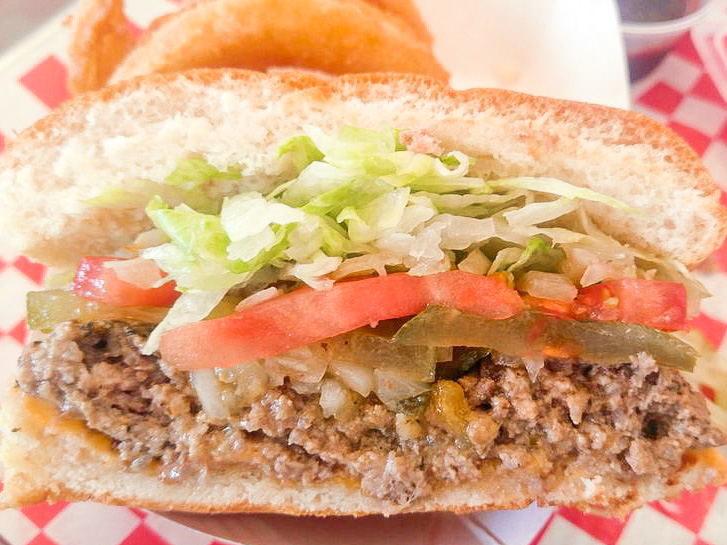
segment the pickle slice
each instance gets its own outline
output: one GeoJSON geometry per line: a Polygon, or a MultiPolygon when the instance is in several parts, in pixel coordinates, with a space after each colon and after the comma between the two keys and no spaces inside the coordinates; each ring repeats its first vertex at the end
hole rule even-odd
{"type": "Polygon", "coordinates": [[[348,362],[378,369],[396,370],[400,376],[404,376],[414,381],[429,383],[433,382],[435,377],[436,357],[436,348],[427,346],[412,346],[394,342],[387,338],[364,331],[356,331],[329,339],[323,342],[328,359],[348,362]]]}
{"type": "Polygon", "coordinates": [[[28,292],[27,297],[27,322],[30,329],[48,332],[61,322],[73,320],[88,322],[100,320],[130,320],[147,323],[157,323],[161,321],[169,309],[158,307],[119,307],[97,302],[80,297],[67,290],[56,289],[36,292],[28,292]]]}
{"type": "Polygon", "coordinates": [[[487,320],[449,308],[432,306],[404,324],[394,336],[394,341],[401,344],[425,346],[463,346],[488,348],[511,356],[528,356],[539,355],[562,358],[603,365],[614,365],[628,363],[631,356],[644,352],[650,354],[660,365],[690,372],[695,365],[697,354],[693,348],[671,335],[642,325],[614,322],[569,320],[533,311],[525,311],[508,319],[498,320],[487,320]]]}
{"type": "MultiPolygon", "coordinates": [[[[49,332],[60,323],[73,320],[84,322],[104,320],[124,320],[144,323],[157,324],[164,318],[169,309],[168,307],[121,307],[90,300],[76,295],[68,290],[56,289],[28,293],[26,302],[27,308],[27,321],[29,329],[49,332]]],[[[208,318],[220,317],[233,313],[239,298],[225,297],[213,310],[208,318]]]]}

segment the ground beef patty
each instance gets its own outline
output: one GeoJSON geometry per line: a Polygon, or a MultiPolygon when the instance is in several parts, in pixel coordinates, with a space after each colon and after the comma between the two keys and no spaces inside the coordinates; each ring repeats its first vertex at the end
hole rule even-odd
{"type": "Polygon", "coordinates": [[[324,418],[316,395],[301,395],[286,386],[273,389],[224,423],[210,418],[202,409],[185,373],[169,368],[158,357],[139,354],[151,327],[114,322],[82,324],[70,322],[59,325],[47,339],[30,344],[21,356],[18,382],[23,391],[53,402],[64,412],[112,438],[122,460],[135,469],[160,468],[161,478],[174,479],[192,472],[203,476],[206,470],[237,465],[251,472],[304,483],[336,476],[359,480],[365,493],[401,506],[446,484],[477,479],[484,467],[525,468],[543,478],[564,465],[588,467],[589,472],[626,479],[649,474],[667,475],[679,467],[685,449],[720,445],[725,439],[711,424],[703,398],[692,390],[676,370],[658,368],[650,357],[642,355],[631,364],[609,367],[550,360],[532,377],[519,360],[496,355],[485,358],[460,380],[472,411],[466,438],[456,437],[423,422],[423,433],[413,439],[403,439],[397,434],[396,415],[371,397],[362,403],[356,416],[346,423],[324,418]]]}

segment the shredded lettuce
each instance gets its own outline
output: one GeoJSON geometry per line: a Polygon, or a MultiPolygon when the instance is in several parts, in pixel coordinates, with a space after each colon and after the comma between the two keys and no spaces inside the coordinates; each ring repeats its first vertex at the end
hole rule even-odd
{"type": "Polygon", "coordinates": [[[230,166],[226,171],[221,171],[212,165],[205,159],[199,156],[192,156],[180,159],[175,170],[166,177],[165,183],[173,187],[177,187],[186,191],[195,189],[214,179],[240,179],[242,176],[240,166],[230,166]]]}
{"type": "Polygon", "coordinates": [[[195,289],[211,291],[227,289],[250,278],[252,274],[278,257],[287,246],[287,237],[291,229],[286,225],[265,225],[256,236],[247,236],[248,231],[233,221],[229,232],[224,222],[226,206],[239,204],[232,200],[226,201],[220,216],[199,213],[183,204],[172,209],[157,196],[147,205],[147,214],[157,227],[171,239],[171,243],[143,250],[142,257],[152,259],[175,280],[181,289],[195,289]]]}
{"type": "Polygon", "coordinates": [[[579,203],[577,199],[571,199],[562,197],[556,200],[548,202],[535,202],[518,209],[505,211],[503,215],[511,227],[525,227],[551,221],[561,216],[578,209],[579,203]]]}
{"type": "Polygon", "coordinates": [[[498,251],[489,269],[488,274],[490,275],[497,272],[506,271],[519,260],[523,252],[523,248],[513,247],[508,247],[498,251]]]}
{"type": "Polygon", "coordinates": [[[142,354],[149,355],[154,353],[159,347],[159,342],[163,333],[185,324],[200,321],[207,317],[223,298],[228,290],[212,291],[191,290],[181,294],[164,318],[151,333],[142,350],[142,354]]]}
{"type": "Polygon", "coordinates": [[[460,216],[477,217],[489,217],[503,210],[525,204],[529,192],[521,190],[515,190],[502,195],[493,193],[475,194],[461,194],[457,193],[439,194],[424,192],[416,192],[413,196],[427,197],[436,208],[442,213],[448,213],[460,216]]]}
{"type": "Polygon", "coordinates": [[[565,253],[561,248],[553,247],[541,238],[536,236],[531,239],[516,261],[507,267],[507,272],[524,272],[530,270],[536,270],[544,272],[556,272],[560,263],[566,258],[565,253]]]}
{"type": "Polygon", "coordinates": [[[324,156],[316,146],[311,138],[305,135],[299,135],[291,138],[281,145],[278,154],[279,158],[289,154],[297,174],[301,172],[312,162],[321,160],[324,156]]]}
{"type": "Polygon", "coordinates": [[[513,188],[553,194],[570,199],[579,199],[602,203],[614,208],[638,214],[638,210],[612,197],[597,192],[590,189],[577,186],[555,178],[523,177],[515,177],[487,181],[490,188],[502,188],[509,189],[513,188]]]}
{"type": "Polygon", "coordinates": [[[385,183],[377,180],[371,180],[367,178],[354,180],[329,191],[325,192],[314,197],[301,208],[306,212],[316,215],[328,215],[335,218],[345,208],[359,208],[367,205],[372,201],[381,196],[392,191],[392,187],[385,183]]]}
{"type": "Polygon", "coordinates": [[[140,179],[127,181],[122,185],[113,185],[105,188],[96,196],[83,202],[86,205],[107,208],[117,208],[136,209],[144,207],[154,196],[159,196],[166,202],[172,205],[185,204],[193,209],[204,213],[215,214],[219,212],[221,199],[208,194],[204,189],[205,184],[213,180],[236,180],[242,177],[240,167],[232,166],[225,171],[220,171],[202,157],[195,156],[180,159],[175,169],[165,179],[163,183],[140,179]]]}
{"type": "Polygon", "coordinates": [[[346,206],[337,217],[336,221],[347,225],[349,238],[354,242],[364,243],[373,241],[383,232],[397,226],[400,222],[408,202],[409,194],[408,188],[402,188],[380,195],[367,204],[357,209],[352,206],[346,206]]]}
{"type": "Polygon", "coordinates": [[[171,242],[142,250],[142,257],[153,260],[176,281],[178,287],[183,291],[193,289],[204,291],[227,291],[233,286],[247,279],[249,275],[239,274],[235,263],[227,258],[227,250],[230,240],[222,227],[219,216],[202,214],[183,204],[171,209],[160,197],[154,197],[147,207],[146,212],[157,228],[168,236],[171,242]]]}
{"type": "MultiPolygon", "coordinates": [[[[400,148],[398,136],[398,131],[394,129],[374,130],[346,125],[341,128],[336,136],[328,135],[318,127],[312,126],[305,127],[305,132],[315,146],[324,156],[327,163],[340,168],[355,168],[380,155],[396,152],[400,148]]],[[[376,166],[376,160],[374,159],[371,166],[376,166]]]]}
{"type": "Polygon", "coordinates": [[[259,192],[247,192],[224,200],[220,215],[221,223],[226,233],[232,240],[239,241],[257,236],[269,229],[272,224],[283,225],[305,221],[306,215],[302,210],[290,207],[281,203],[266,200],[259,192]]]}
{"type": "Polygon", "coordinates": [[[247,286],[261,269],[274,281],[281,278],[302,282],[316,289],[326,289],[336,280],[352,275],[404,271],[416,276],[460,268],[483,274],[503,273],[513,277],[529,271],[561,272],[569,245],[600,245],[638,259],[640,263],[657,269],[660,278],[676,278],[690,285],[695,297],[701,294],[677,265],[631,251],[599,231],[589,220],[580,201],[596,202],[633,213],[633,208],[612,197],[553,178],[517,177],[488,180],[469,172],[475,161],[460,151],[451,151],[438,157],[404,148],[395,129],[375,130],[345,126],[335,135],[312,126],[281,144],[278,156],[291,164],[295,175],[265,195],[245,187],[246,181],[225,185],[224,180],[241,180],[241,168],[234,166],[221,171],[199,156],[183,158],[163,183],[140,181],[109,189],[94,201],[100,206],[138,206],[143,203],[157,230],[157,246],[140,247],[140,255],[157,263],[184,293],[160,329],[204,318],[216,297],[235,287],[247,286]],[[228,190],[235,194],[211,198],[228,190]]]}
{"type": "Polygon", "coordinates": [[[537,235],[542,235],[548,237],[553,243],[560,244],[576,243],[584,239],[586,236],[580,233],[567,229],[558,227],[544,228],[530,226],[517,229],[515,231],[521,235],[529,237],[537,235]]]}
{"type": "Polygon", "coordinates": [[[316,255],[312,256],[310,263],[297,263],[288,269],[287,276],[295,278],[304,282],[315,289],[329,289],[333,284],[333,280],[325,277],[337,269],[342,264],[342,258],[338,257],[328,256],[322,252],[318,252],[316,255]]]}
{"type": "Polygon", "coordinates": [[[121,186],[110,186],[106,188],[95,197],[84,201],[85,205],[106,208],[135,209],[143,208],[154,196],[161,196],[165,201],[175,205],[184,203],[197,210],[207,213],[214,213],[219,211],[220,201],[207,195],[202,189],[196,188],[188,191],[175,187],[146,180],[133,180],[121,186]]]}
{"type": "Polygon", "coordinates": [[[437,216],[432,220],[431,225],[443,225],[441,246],[443,249],[456,250],[463,250],[468,248],[472,245],[495,237],[496,233],[494,220],[491,218],[485,218],[481,219],[466,217],[462,217],[449,214],[442,214],[437,216]]]}
{"type": "Polygon", "coordinates": [[[226,248],[230,241],[229,237],[223,228],[220,216],[197,212],[185,204],[181,204],[174,208],[169,207],[160,197],[156,196],[149,203],[146,208],[146,213],[158,229],[166,234],[179,249],[189,254],[197,254],[201,259],[218,260],[226,260],[226,248]]]}

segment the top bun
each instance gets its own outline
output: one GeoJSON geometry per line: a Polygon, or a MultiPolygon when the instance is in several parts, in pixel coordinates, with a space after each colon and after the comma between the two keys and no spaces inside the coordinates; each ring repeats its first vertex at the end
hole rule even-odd
{"type": "Polygon", "coordinates": [[[311,124],[332,132],[345,124],[375,128],[424,129],[441,140],[445,148],[460,150],[477,159],[472,171],[487,177],[526,175],[555,177],[612,196],[642,211],[640,216],[591,202],[585,204],[598,226],[624,243],[695,266],[719,246],[727,229],[727,216],[719,201],[720,192],[695,153],[672,131],[637,113],[492,89],[454,91],[430,78],[409,75],[367,74],[328,79],[297,73],[261,73],[228,69],[145,76],[76,98],[19,135],[0,158],[0,225],[27,255],[48,265],[71,265],[82,255],[107,254],[126,244],[151,225],[142,209],[101,208],[83,204],[110,185],[120,186],[141,178],[161,182],[174,168],[179,158],[195,152],[221,169],[233,164],[244,166],[241,185],[259,188],[262,179],[272,184],[280,174],[280,162],[276,160],[279,143],[311,124]]]}

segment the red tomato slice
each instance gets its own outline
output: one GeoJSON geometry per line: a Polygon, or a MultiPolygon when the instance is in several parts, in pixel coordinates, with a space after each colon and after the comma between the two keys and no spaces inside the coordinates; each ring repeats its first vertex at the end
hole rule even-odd
{"type": "Polygon", "coordinates": [[[401,273],[337,283],[329,290],[317,290],[302,288],[242,310],[228,317],[185,325],[161,335],[160,353],[165,361],[180,368],[191,369],[232,366],[247,361],[276,355],[307,344],[329,338],[384,320],[415,315],[431,304],[449,306],[490,319],[505,319],[521,311],[525,306],[515,290],[509,288],[500,280],[461,271],[450,271],[429,276],[419,277],[401,273]]]}
{"type": "Polygon", "coordinates": [[[169,282],[157,288],[144,289],[120,279],[114,270],[105,266],[105,262],[118,260],[117,258],[88,256],[81,259],[74,280],[72,289],[75,294],[89,299],[117,306],[171,306],[180,294],[176,291],[174,282],[169,282]]]}
{"type": "Polygon", "coordinates": [[[682,283],[641,279],[620,279],[609,281],[580,290],[579,294],[573,305],[574,316],[579,319],[587,319],[636,323],[666,331],[674,331],[686,328],[687,316],[686,317],[687,301],[686,290],[682,283]]]}

